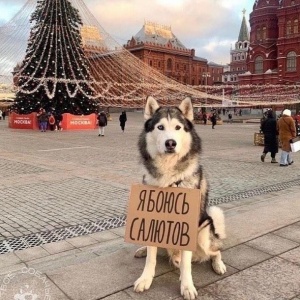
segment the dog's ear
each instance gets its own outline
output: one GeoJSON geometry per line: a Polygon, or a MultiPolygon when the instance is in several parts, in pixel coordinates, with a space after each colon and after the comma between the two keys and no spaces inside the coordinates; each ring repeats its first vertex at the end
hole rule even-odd
{"type": "Polygon", "coordinates": [[[192,102],[190,97],[186,97],[181,103],[179,107],[179,108],[182,112],[185,118],[192,122],[194,118],[192,102]]]}
{"type": "Polygon", "coordinates": [[[145,108],[144,116],[145,120],[147,120],[151,118],[155,112],[159,107],[158,103],[157,102],[153,97],[149,96],[148,98],[147,96],[147,102],[145,108]]]}

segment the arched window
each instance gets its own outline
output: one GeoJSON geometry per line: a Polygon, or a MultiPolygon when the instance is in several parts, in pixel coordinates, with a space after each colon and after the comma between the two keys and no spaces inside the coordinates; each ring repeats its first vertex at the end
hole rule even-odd
{"type": "Polygon", "coordinates": [[[266,40],[267,36],[267,30],[265,26],[264,26],[262,30],[262,39],[265,40],[266,40]]]}
{"type": "Polygon", "coordinates": [[[255,60],[255,73],[258,74],[259,74],[263,73],[263,58],[262,56],[258,56],[255,60]]]}
{"type": "Polygon", "coordinates": [[[167,69],[170,70],[172,69],[172,60],[169,58],[167,61],[167,69]]]}
{"type": "Polygon", "coordinates": [[[290,35],[292,32],[292,25],[290,19],[288,22],[287,20],[286,31],[286,35],[290,35]]]}
{"type": "Polygon", "coordinates": [[[293,31],[296,35],[298,32],[298,19],[295,19],[294,22],[294,26],[293,31]]]}
{"type": "Polygon", "coordinates": [[[261,29],[259,26],[257,29],[256,35],[256,39],[259,40],[261,39],[261,29]]]}
{"type": "Polygon", "coordinates": [[[295,52],[293,51],[292,51],[287,54],[287,61],[286,70],[289,71],[296,71],[297,65],[297,56],[295,52]]]}

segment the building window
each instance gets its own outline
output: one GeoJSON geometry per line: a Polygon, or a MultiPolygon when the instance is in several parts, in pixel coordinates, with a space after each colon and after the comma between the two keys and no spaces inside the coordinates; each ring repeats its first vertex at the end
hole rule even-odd
{"type": "Polygon", "coordinates": [[[298,19],[295,19],[294,22],[294,26],[293,31],[296,35],[298,32],[298,19]]]}
{"type": "Polygon", "coordinates": [[[262,39],[265,40],[266,40],[267,36],[267,31],[265,25],[262,30],[262,39]]]}
{"type": "Polygon", "coordinates": [[[286,35],[290,35],[292,32],[292,27],[290,19],[289,21],[287,21],[286,31],[286,35]]]}
{"type": "Polygon", "coordinates": [[[287,54],[287,71],[296,71],[297,63],[297,57],[295,52],[293,51],[292,51],[287,54]]]}
{"type": "Polygon", "coordinates": [[[256,36],[257,40],[260,40],[261,38],[261,29],[259,26],[257,29],[256,36]]]}
{"type": "Polygon", "coordinates": [[[258,74],[263,73],[263,58],[262,56],[258,56],[255,60],[255,73],[258,74]]]}
{"type": "Polygon", "coordinates": [[[167,69],[170,70],[172,69],[172,60],[169,58],[167,61],[167,69]]]}
{"type": "Polygon", "coordinates": [[[152,68],[152,60],[151,61],[150,59],[149,64],[152,68]]]}

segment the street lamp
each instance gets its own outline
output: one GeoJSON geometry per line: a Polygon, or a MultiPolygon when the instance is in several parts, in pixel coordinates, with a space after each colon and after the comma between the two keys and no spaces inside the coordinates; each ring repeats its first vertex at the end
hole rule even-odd
{"type": "Polygon", "coordinates": [[[204,72],[202,75],[203,78],[205,78],[205,84],[206,98],[205,104],[207,105],[207,92],[208,78],[211,77],[210,73],[208,72],[204,72]]]}

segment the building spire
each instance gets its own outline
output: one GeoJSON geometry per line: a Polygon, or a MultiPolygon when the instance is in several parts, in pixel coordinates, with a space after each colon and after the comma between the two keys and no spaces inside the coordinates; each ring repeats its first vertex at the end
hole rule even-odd
{"type": "Polygon", "coordinates": [[[247,10],[243,9],[243,17],[241,26],[239,35],[238,40],[239,41],[243,42],[244,41],[248,41],[250,40],[248,28],[245,16],[246,11],[247,10]]]}

